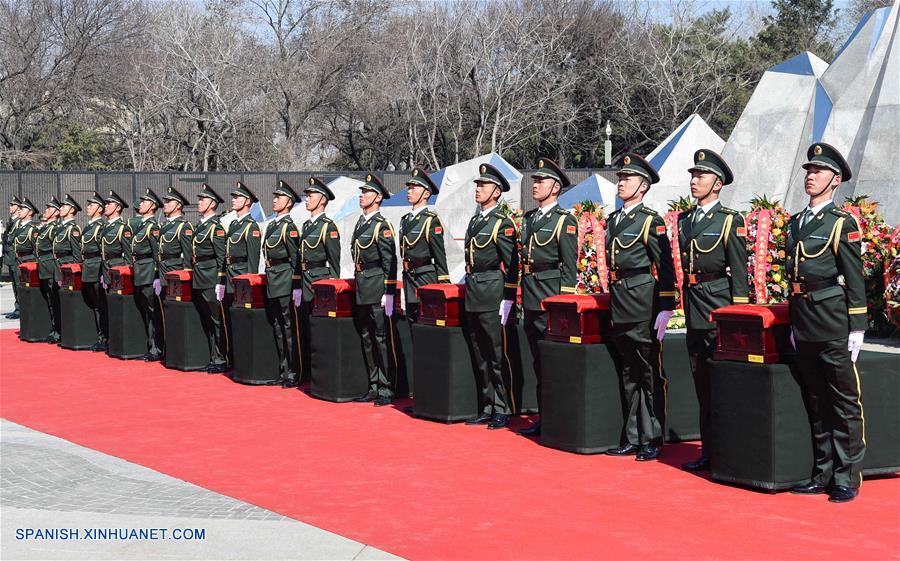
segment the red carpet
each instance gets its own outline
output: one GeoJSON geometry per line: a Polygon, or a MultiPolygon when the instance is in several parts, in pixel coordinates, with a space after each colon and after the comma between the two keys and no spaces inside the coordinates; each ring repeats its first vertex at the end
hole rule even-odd
{"type": "Polygon", "coordinates": [[[829,504],[824,497],[799,497],[784,493],[772,495],[714,483],[675,467],[695,454],[695,444],[667,446],[662,463],[596,456],[581,456],[547,449],[511,432],[414,420],[397,409],[321,402],[292,389],[238,386],[222,376],[166,370],[162,365],[112,359],[100,355],[17,341],[13,330],[0,331],[0,413],[4,418],[260,506],[399,555],[414,559],[870,559],[900,559],[900,479],[888,477],[865,482],[860,499],[845,505],[829,504]]]}

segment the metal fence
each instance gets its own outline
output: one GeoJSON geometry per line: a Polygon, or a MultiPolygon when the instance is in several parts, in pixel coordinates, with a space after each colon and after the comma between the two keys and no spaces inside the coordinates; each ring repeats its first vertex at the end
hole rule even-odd
{"type": "MultiPolygon", "coordinates": [[[[60,198],[70,193],[83,207],[87,197],[95,190],[103,194],[113,189],[130,204],[137,199],[138,194],[149,188],[160,194],[169,186],[174,187],[193,203],[184,211],[191,221],[197,217],[194,201],[203,183],[207,183],[217,192],[224,197],[239,180],[243,182],[260,197],[265,210],[269,210],[267,196],[280,179],[300,190],[307,183],[310,176],[319,176],[327,182],[342,175],[363,180],[367,172],[357,171],[252,172],[239,173],[151,172],[29,171],[17,172],[0,171],[0,200],[5,205],[14,195],[29,197],[40,209],[53,196],[60,198]]],[[[615,169],[572,169],[566,171],[574,186],[596,172],[615,183],[615,169]]],[[[408,171],[389,171],[382,174],[383,183],[392,194],[400,192],[409,176],[408,171]]],[[[521,170],[524,176],[522,183],[520,198],[524,210],[530,210],[536,206],[531,197],[529,177],[533,170],[521,170]]],[[[125,213],[131,215],[133,208],[125,213]]]]}

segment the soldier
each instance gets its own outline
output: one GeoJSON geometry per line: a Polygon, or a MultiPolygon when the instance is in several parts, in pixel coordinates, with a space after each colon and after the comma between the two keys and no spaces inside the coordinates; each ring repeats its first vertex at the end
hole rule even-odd
{"type": "MultiPolygon", "coordinates": [[[[234,290],[232,280],[235,276],[258,272],[261,246],[261,229],[250,213],[252,204],[258,202],[258,197],[245,185],[239,180],[231,193],[232,207],[237,216],[227,227],[224,266],[224,284],[216,284],[216,299],[223,303],[223,310],[226,326],[227,341],[233,341],[229,311],[233,300],[234,290]]],[[[228,346],[228,363],[233,364],[234,344],[228,346]]]]}
{"type": "Polygon", "coordinates": [[[18,217],[20,207],[22,203],[16,195],[10,200],[9,207],[9,219],[7,224],[3,231],[2,243],[3,255],[2,263],[5,267],[9,275],[13,290],[14,298],[14,310],[4,315],[8,319],[19,319],[18,290],[18,273],[15,253],[12,249],[12,241],[15,237],[20,221],[18,217]]]}
{"type": "Polygon", "coordinates": [[[325,213],[328,202],[334,199],[334,194],[320,178],[310,177],[308,186],[304,192],[306,196],[305,205],[310,214],[310,218],[304,222],[300,231],[300,254],[298,262],[300,274],[302,278],[302,296],[299,315],[300,327],[301,377],[308,378],[311,374],[310,318],[314,301],[313,282],[325,279],[339,278],[340,274],[341,242],[338,227],[325,213]]]}
{"type": "Polygon", "coordinates": [[[192,265],[192,245],[193,228],[183,214],[183,208],[189,204],[187,198],[170,185],[162,199],[162,208],[166,219],[160,226],[157,254],[157,276],[153,284],[155,294],[160,301],[164,300],[167,286],[166,279],[166,273],[177,270],[190,269],[192,265]]]}
{"type": "Polygon", "coordinates": [[[51,327],[50,332],[46,339],[46,343],[57,344],[60,339],[60,317],[59,288],[57,284],[58,267],[55,261],[53,251],[53,241],[58,225],[58,221],[61,202],[53,195],[45,208],[43,215],[44,223],[38,228],[38,235],[35,245],[36,253],[39,265],[39,275],[41,292],[48,305],[51,327]]]}
{"type": "Polygon", "coordinates": [[[867,325],[867,306],[861,258],[861,235],[858,223],[852,215],[837,208],[833,201],[834,193],[841,183],[851,178],[850,168],[838,150],[824,142],[809,146],[807,153],[805,189],[810,201],[805,210],[791,217],[788,227],[785,251],[791,293],[789,302],[793,341],[796,348],[796,365],[811,426],[815,458],[810,481],[791,490],[799,494],[821,494],[827,491],[831,502],[849,502],[857,496],[862,480],[862,464],[866,445],[860,383],[856,362],[867,325]]]}
{"type": "Polygon", "coordinates": [[[97,334],[97,342],[91,347],[91,351],[102,352],[107,351],[106,298],[106,294],[101,285],[102,249],[102,236],[105,229],[105,223],[103,219],[105,202],[102,195],[94,191],[87,199],[85,210],[88,218],[88,222],[81,236],[80,245],[80,253],[82,260],[82,293],[88,306],[92,308],[97,334]]]}
{"type": "Polygon", "coordinates": [[[351,243],[356,285],[354,316],[361,337],[366,366],[369,378],[369,391],[355,400],[359,402],[374,402],[374,406],[385,406],[392,402],[394,389],[389,374],[385,324],[393,314],[396,286],[397,264],[394,230],[391,224],[379,213],[382,201],[390,198],[390,194],[376,175],[369,173],[360,189],[359,204],[363,213],[355,227],[351,243]]]}
{"type": "Polygon", "coordinates": [[[479,176],[475,180],[475,200],[481,210],[473,216],[467,228],[465,243],[466,284],[465,303],[465,326],[475,360],[480,372],[481,414],[467,420],[465,424],[476,425],[486,424],[491,431],[508,426],[508,417],[512,412],[508,396],[502,377],[505,342],[505,327],[517,295],[519,276],[516,226],[499,208],[498,204],[502,193],[510,190],[510,184],[498,169],[488,164],[481,164],[479,176]]]}
{"type": "Polygon", "coordinates": [[[300,198],[290,185],[280,180],[273,194],[273,207],[276,217],[267,224],[263,238],[263,248],[267,281],[266,286],[267,297],[266,304],[268,317],[273,322],[276,347],[279,357],[279,368],[283,388],[297,387],[299,382],[297,363],[299,356],[297,345],[295,308],[300,305],[302,296],[302,282],[299,274],[297,274],[299,254],[299,232],[290,215],[291,208],[300,198]]]}
{"type": "Polygon", "coordinates": [[[655,388],[654,371],[658,371],[662,378],[661,343],[675,304],[673,259],[664,221],[655,211],[643,205],[642,200],[652,184],[660,181],[657,172],[644,158],[629,152],[624,156],[618,174],[617,195],[623,204],[622,208],[610,214],[607,223],[607,257],[610,269],[612,336],[614,350],[620,356],[626,419],[623,445],[606,451],[610,456],[636,455],[636,460],[645,461],[659,458],[663,435],[662,421],[657,410],[659,400],[665,401],[665,382],[655,388]],[[653,277],[651,266],[657,270],[658,280],[653,277]]]}
{"type": "Polygon", "coordinates": [[[192,279],[193,299],[199,313],[203,330],[206,337],[211,359],[206,368],[208,374],[223,373],[227,370],[227,351],[223,326],[224,314],[221,304],[216,297],[216,285],[225,283],[224,263],[225,259],[225,230],[216,214],[219,205],[225,201],[205,182],[198,194],[198,211],[201,217],[193,229],[192,248],[192,279]]]}
{"type": "MultiPolygon", "coordinates": [[[[749,303],[747,265],[746,230],[743,217],[739,212],[722,206],[719,201],[721,189],[733,181],[733,173],[720,155],[711,150],[701,149],[694,153],[694,165],[688,171],[691,175],[690,187],[691,195],[697,202],[693,209],[680,214],[678,220],[678,235],[683,273],[682,298],[687,327],[686,344],[699,407],[699,422],[701,441],[705,441],[709,432],[710,400],[709,362],[713,356],[716,340],[715,324],[710,321],[710,313],[717,308],[732,304],[749,303]]],[[[699,459],[681,465],[683,469],[690,471],[709,469],[708,450],[704,444],[699,459]]]]}
{"type": "Polygon", "coordinates": [[[16,258],[16,276],[18,279],[18,266],[24,263],[33,262],[37,260],[35,243],[38,235],[39,224],[35,218],[38,211],[37,207],[26,197],[20,202],[18,214],[19,224],[14,236],[12,238],[12,248],[16,258]]]}
{"type": "Polygon", "coordinates": [[[100,314],[101,323],[104,339],[95,351],[108,351],[109,321],[108,309],[106,305],[108,293],[111,285],[111,276],[110,271],[112,267],[131,265],[131,241],[132,233],[121,213],[129,206],[116,192],[111,190],[104,200],[104,213],[106,220],[100,239],[101,261],[100,283],[106,293],[101,300],[100,314]]]}
{"type": "MultiPolygon", "coordinates": [[[[547,313],[541,309],[541,301],[545,298],[560,294],[574,294],[577,274],[578,242],[578,227],[576,217],[556,204],[561,191],[571,183],[565,172],[552,160],[542,157],[538,162],[538,170],[533,174],[532,197],[540,206],[524,215],[522,225],[522,251],[523,271],[522,284],[524,315],[524,328],[532,354],[537,383],[537,400],[540,408],[542,369],[537,341],[543,340],[547,324],[547,313]]],[[[531,426],[518,433],[529,437],[541,434],[541,424],[539,419],[531,426]]]]}
{"type": "Polygon", "coordinates": [[[439,216],[427,207],[429,198],[439,194],[439,189],[423,168],[415,167],[410,178],[406,183],[408,202],[413,205],[413,210],[402,217],[400,225],[400,247],[403,266],[403,292],[405,300],[407,320],[411,323],[417,323],[420,312],[420,304],[417,289],[426,284],[450,282],[443,236],[444,229],[439,216]]]}
{"type": "Polygon", "coordinates": [[[62,272],[60,266],[66,264],[81,263],[82,259],[81,250],[81,229],[75,222],[76,214],[82,210],[80,206],[71,195],[67,194],[63,200],[60,209],[60,223],[53,239],[53,252],[56,262],[56,282],[60,289],[62,285],[62,272]]]}
{"type": "Polygon", "coordinates": [[[137,213],[141,221],[134,226],[131,241],[131,253],[133,261],[133,270],[134,298],[145,328],[148,351],[140,358],[145,361],[162,361],[165,345],[163,338],[164,331],[162,315],[162,303],[155,294],[154,281],[158,280],[157,260],[159,243],[160,228],[154,215],[163,202],[150,188],[138,198],[137,213]]]}

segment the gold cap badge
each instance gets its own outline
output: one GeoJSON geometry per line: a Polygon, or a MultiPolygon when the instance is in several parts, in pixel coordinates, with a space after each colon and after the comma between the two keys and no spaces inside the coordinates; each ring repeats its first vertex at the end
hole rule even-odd
{"type": "Polygon", "coordinates": [[[543,168],[545,165],[544,160],[540,159],[542,160],[539,160],[538,165],[539,168],[543,168]]]}
{"type": "Polygon", "coordinates": [[[414,169],[412,175],[414,176],[418,176],[419,169],[418,171],[418,169],[414,169]]]}
{"type": "Polygon", "coordinates": [[[629,165],[631,162],[631,157],[626,155],[623,159],[624,166],[625,165],[629,165]]]}
{"type": "Polygon", "coordinates": [[[372,175],[367,175],[366,180],[368,182],[372,181],[372,175]]]}
{"type": "Polygon", "coordinates": [[[315,182],[314,178],[310,177],[312,178],[309,178],[309,184],[314,186],[315,182]]]}
{"type": "Polygon", "coordinates": [[[480,173],[485,173],[487,168],[485,167],[487,166],[483,165],[480,168],[480,173]]]}
{"type": "Polygon", "coordinates": [[[821,155],[823,151],[821,146],[820,145],[816,145],[814,148],[814,154],[817,155],[821,155]]]}
{"type": "Polygon", "coordinates": [[[701,161],[705,160],[705,152],[701,151],[698,154],[698,159],[701,161]]]}

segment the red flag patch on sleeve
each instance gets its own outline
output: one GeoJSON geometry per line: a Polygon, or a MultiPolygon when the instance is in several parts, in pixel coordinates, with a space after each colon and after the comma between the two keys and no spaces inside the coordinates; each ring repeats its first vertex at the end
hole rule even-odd
{"type": "Polygon", "coordinates": [[[226,234],[225,233],[223,229],[217,229],[216,232],[216,236],[218,237],[222,237],[226,234]]]}
{"type": "Polygon", "coordinates": [[[504,235],[506,236],[510,236],[514,235],[514,228],[507,228],[505,229],[504,230],[504,235]]]}
{"type": "Polygon", "coordinates": [[[259,237],[261,236],[261,232],[258,230],[254,230],[252,233],[253,237],[259,237]]]}
{"type": "Polygon", "coordinates": [[[158,236],[160,231],[158,229],[154,229],[153,231],[153,235],[156,236],[158,236]]]}
{"type": "Polygon", "coordinates": [[[737,228],[736,229],[736,235],[739,237],[746,237],[746,228],[744,227],[739,227],[737,228]]]}
{"type": "Polygon", "coordinates": [[[192,230],[189,229],[184,232],[186,236],[187,235],[192,235],[192,230]]]}
{"type": "Polygon", "coordinates": [[[573,225],[568,225],[566,230],[568,234],[573,234],[577,233],[577,227],[573,225]]]}
{"type": "Polygon", "coordinates": [[[656,234],[658,235],[662,235],[666,233],[666,227],[664,226],[657,226],[656,229],[656,234]]]}
{"type": "Polygon", "coordinates": [[[440,226],[436,226],[434,231],[435,231],[436,234],[442,234],[443,230],[444,229],[440,226]]]}
{"type": "Polygon", "coordinates": [[[131,237],[131,233],[130,231],[126,231],[122,234],[126,237],[130,238],[131,237]]]}
{"type": "Polygon", "coordinates": [[[293,238],[298,237],[298,233],[295,229],[294,231],[291,231],[289,235],[293,238]]]}
{"type": "Polygon", "coordinates": [[[856,242],[860,241],[861,237],[860,232],[858,231],[852,231],[848,233],[848,241],[852,242],[856,242]]]}
{"type": "Polygon", "coordinates": [[[392,231],[388,228],[389,229],[385,229],[383,234],[384,238],[391,238],[393,235],[392,231]]]}
{"type": "Polygon", "coordinates": [[[332,231],[330,234],[330,238],[335,239],[339,237],[339,233],[336,231],[332,231]]]}
{"type": "Polygon", "coordinates": [[[76,237],[80,236],[80,234],[78,230],[73,230],[72,234],[75,238],[76,237]]]}

